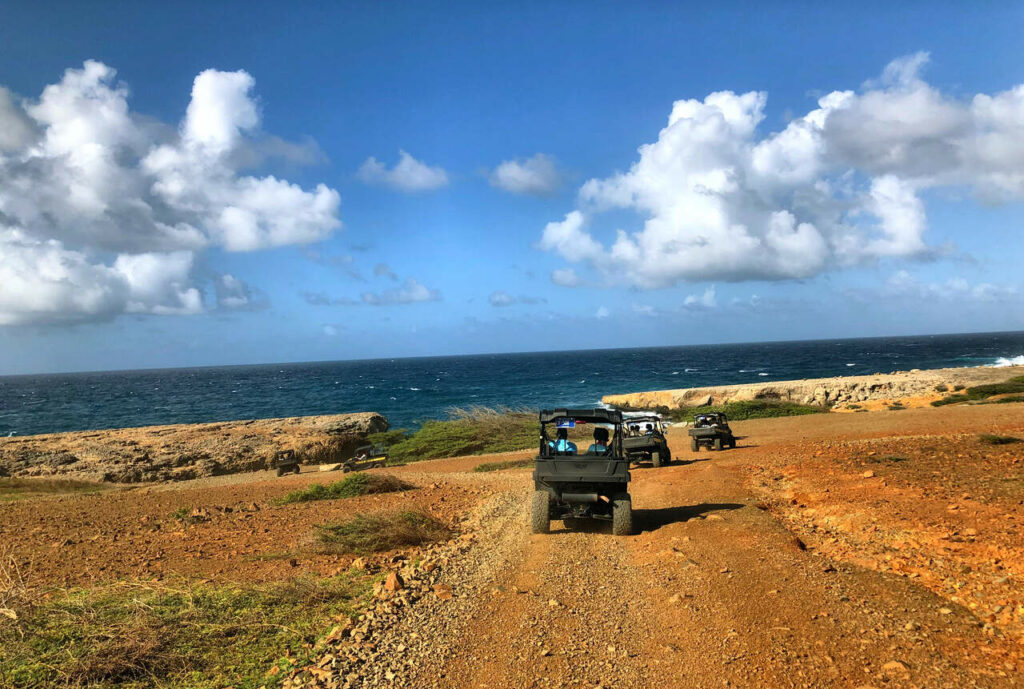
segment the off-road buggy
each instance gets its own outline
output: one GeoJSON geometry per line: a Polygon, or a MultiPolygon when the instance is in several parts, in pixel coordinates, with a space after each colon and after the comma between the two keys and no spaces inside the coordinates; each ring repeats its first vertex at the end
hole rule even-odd
{"type": "Polygon", "coordinates": [[[365,445],[356,449],[353,457],[343,463],[341,468],[344,473],[386,466],[387,456],[386,450],[383,445],[365,445]]]}
{"type": "Polygon", "coordinates": [[[540,446],[533,475],[535,487],[532,502],[532,532],[549,533],[551,519],[560,519],[568,525],[577,519],[611,519],[612,534],[627,535],[632,532],[632,509],[628,486],[630,480],[629,461],[623,451],[622,415],[618,410],[598,409],[557,409],[540,411],[540,446]],[[578,451],[569,439],[569,430],[577,438],[584,440],[583,433],[590,429],[594,442],[586,451],[578,451]],[[557,430],[553,439],[548,432],[553,425],[557,430]]]}
{"type": "Polygon", "coordinates": [[[715,450],[721,450],[725,447],[736,448],[736,439],[730,428],[725,414],[717,412],[695,414],[693,426],[687,431],[691,438],[691,448],[692,452],[698,452],[702,446],[715,450]]]}
{"type": "Polygon", "coordinates": [[[624,452],[631,462],[650,461],[655,468],[669,464],[671,460],[671,453],[664,433],[665,427],[660,415],[652,413],[648,414],[639,414],[627,413],[624,417],[625,434],[623,440],[623,446],[624,452]]]}
{"type": "Polygon", "coordinates": [[[276,452],[270,464],[271,468],[276,470],[276,474],[279,478],[287,473],[300,473],[300,465],[299,460],[294,450],[289,449],[276,452]]]}

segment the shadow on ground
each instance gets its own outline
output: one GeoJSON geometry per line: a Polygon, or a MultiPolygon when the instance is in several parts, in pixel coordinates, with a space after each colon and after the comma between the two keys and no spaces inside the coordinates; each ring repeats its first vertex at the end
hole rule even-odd
{"type": "Polygon", "coordinates": [[[715,512],[735,510],[747,506],[741,503],[702,503],[697,505],[681,506],[656,509],[636,509],[633,513],[634,528],[637,533],[653,531],[673,523],[683,522],[715,512]]]}

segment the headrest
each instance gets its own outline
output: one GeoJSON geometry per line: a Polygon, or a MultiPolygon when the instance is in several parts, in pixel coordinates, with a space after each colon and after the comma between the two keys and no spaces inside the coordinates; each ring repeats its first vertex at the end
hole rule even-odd
{"type": "Polygon", "coordinates": [[[593,436],[595,440],[602,440],[607,441],[609,437],[608,429],[599,427],[593,431],[593,436]]]}

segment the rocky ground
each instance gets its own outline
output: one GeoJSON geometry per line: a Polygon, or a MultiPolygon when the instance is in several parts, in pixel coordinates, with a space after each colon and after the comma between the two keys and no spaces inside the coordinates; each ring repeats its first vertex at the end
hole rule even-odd
{"type": "Polygon", "coordinates": [[[1024,437],[1024,404],[809,416],[737,422],[740,448],[719,453],[689,453],[684,429],[669,430],[676,463],[661,469],[635,467],[631,486],[637,534],[614,538],[602,524],[579,532],[555,522],[549,535],[530,535],[528,528],[529,469],[474,473],[477,464],[529,453],[435,461],[387,470],[418,486],[404,493],[289,506],[272,504],[286,490],[324,477],[310,474],[277,479],[263,473],[79,497],[46,498],[0,506],[0,540],[11,541],[38,583],[123,577],[200,576],[231,580],[266,580],[359,567],[376,573],[380,581],[362,616],[326,629],[310,665],[291,672],[269,667],[268,680],[292,687],[908,687],[1018,687],[1024,663],[1024,546],[1019,532],[1024,515],[1023,444],[986,445],[980,433],[1024,437]],[[312,525],[356,512],[399,506],[419,505],[455,526],[457,536],[439,545],[360,558],[320,555],[304,547],[312,525]],[[176,506],[205,509],[204,520],[185,525],[170,516],[176,506]]]}
{"type": "Polygon", "coordinates": [[[820,406],[829,406],[838,411],[854,408],[879,409],[898,401],[905,407],[926,406],[955,389],[1003,381],[1011,377],[1024,374],[1024,366],[1009,367],[982,367],[918,370],[850,376],[655,391],[604,396],[602,401],[607,404],[637,408],[697,406],[754,400],[773,400],[820,406]]]}
{"type": "Polygon", "coordinates": [[[387,419],[376,413],[351,414],[145,427],[113,430],[76,432],[20,437],[0,438],[0,476],[56,478],[121,483],[188,480],[203,477],[267,469],[277,450],[294,450],[306,464],[347,459],[368,434],[387,430],[387,419]]]}

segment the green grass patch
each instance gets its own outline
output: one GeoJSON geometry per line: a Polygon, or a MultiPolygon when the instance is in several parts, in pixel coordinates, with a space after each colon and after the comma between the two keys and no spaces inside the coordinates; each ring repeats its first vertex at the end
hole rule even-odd
{"type": "Polygon", "coordinates": [[[450,538],[452,531],[444,523],[423,512],[410,510],[372,514],[360,514],[344,522],[318,526],[316,536],[321,551],[331,553],[365,553],[391,550],[402,547],[417,546],[450,538]]]}
{"type": "Polygon", "coordinates": [[[288,504],[324,500],[350,498],[364,495],[405,491],[415,486],[393,476],[377,474],[354,473],[339,481],[328,484],[313,484],[303,489],[290,492],[275,503],[280,504],[288,504]]]}
{"type": "Polygon", "coordinates": [[[59,479],[27,478],[0,478],[0,501],[23,499],[48,495],[93,494],[102,492],[112,489],[108,484],[75,480],[59,479]]]}
{"type": "Polygon", "coordinates": [[[311,645],[340,618],[354,614],[373,581],[365,575],[349,573],[333,578],[302,578],[260,586],[242,586],[182,583],[169,585],[135,582],[53,592],[20,610],[18,620],[0,622],[0,686],[16,688],[82,686],[128,689],[147,687],[200,689],[277,687],[288,669],[307,661],[311,645]],[[274,664],[283,670],[272,677],[266,674],[274,664]]]}
{"type": "Polygon", "coordinates": [[[957,386],[958,394],[954,394],[940,400],[932,401],[932,406],[940,406],[968,402],[979,402],[997,395],[1024,393],[1024,376],[1017,376],[1002,382],[970,387],[965,389],[961,386],[957,386]]]}
{"type": "Polygon", "coordinates": [[[371,442],[383,442],[388,445],[389,463],[405,463],[430,459],[505,452],[531,448],[539,444],[538,418],[534,412],[479,407],[466,410],[454,409],[449,412],[450,419],[426,421],[416,432],[394,431],[369,437],[371,442]]]}
{"type": "Polygon", "coordinates": [[[981,443],[989,445],[1006,445],[1024,442],[1021,438],[994,434],[983,433],[978,436],[981,443]]]}
{"type": "Polygon", "coordinates": [[[725,413],[730,421],[805,415],[828,412],[827,408],[816,406],[773,400],[751,400],[745,401],[732,402],[722,405],[716,405],[675,409],[671,411],[672,419],[676,421],[692,420],[695,414],[710,412],[718,412],[725,413]]]}
{"type": "Polygon", "coordinates": [[[535,459],[525,458],[524,459],[510,460],[495,462],[482,463],[474,468],[474,472],[490,472],[515,468],[526,468],[535,466],[535,459]]]}
{"type": "Polygon", "coordinates": [[[1012,395],[1010,396],[1001,398],[997,400],[992,400],[984,402],[986,404],[996,404],[1013,403],[1017,403],[1024,402],[1024,395],[1012,395]]]}

